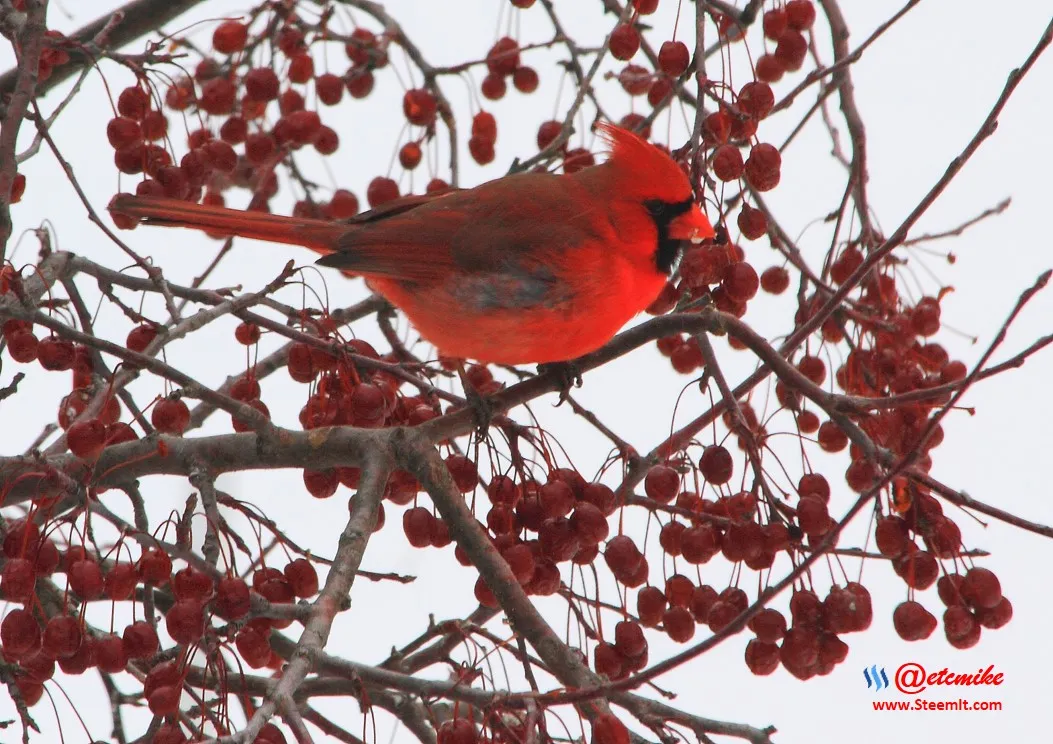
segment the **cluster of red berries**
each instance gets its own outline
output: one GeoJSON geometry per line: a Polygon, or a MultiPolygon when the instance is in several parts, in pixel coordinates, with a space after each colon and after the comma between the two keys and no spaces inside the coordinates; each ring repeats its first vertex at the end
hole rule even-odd
{"type": "Polygon", "coordinates": [[[517,41],[509,37],[500,37],[488,51],[485,58],[487,73],[482,82],[480,88],[482,95],[489,100],[495,101],[503,98],[507,91],[507,78],[511,77],[514,88],[525,94],[533,93],[539,85],[539,76],[535,69],[521,63],[520,47],[517,41]]]}
{"type": "Polygon", "coordinates": [[[72,391],[61,400],[56,420],[66,433],[67,444],[71,452],[87,462],[93,462],[105,447],[137,439],[137,435],[128,423],[120,421],[122,410],[119,400],[107,391],[103,391],[104,401],[91,418],[80,418],[96,396],[95,369],[95,357],[90,349],[53,334],[38,340],[31,322],[12,319],[3,324],[2,333],[10,355],[14,361],[25,364],[35,361],[46,371],[72,371],[72,391]]]}
{"type": "MultiPolygon", "coordinates": [[[[160,647],[156,628],[146,620],[133,621],[120,634],[91,631],[76,610],[76,603],[135,601],[137,587],[166,590],[174,600],[165,613],[165,630],[175,643],[185,647],[200,643],[206,634],[232,641],[242,659],[253,668],[268,666],[278,668],[282,662],[269,647],[269,630],[287,627],[292,621],[258,617],[245,621],[250,612],[253,592],[276,606],[315,596],[320,584],[313,564],[305,558],[294,559],[282,570],[264,567],[253,572],[251,584],[231,574],[218,580],[190,566],[174,571],[171,558],[160,548],[144,550],[138,561],[100,560],[81,546],[72,546],[63,552],[33,520],[11,524],[3,539],[4,566],[0,575],[0,594],[6,601],[23,605],[8,612],[0,625],[3,658],[24,672],[15,679],[29,706],[41,699],[43,683],[52,678],[57,664],[67,674],[81,674],[93,667],[110,674],[126,670],[130,662],[148,668],[160,647]],[[49,618],[38,614],[37,582],[48,579],[58,572],[66,573],[68,587],[62,612],[49,618]],[[213,627],[211,617],[229,621],[229,626],[213,627]]],[[[171,716],[177,711],[183,677],[177,662],[167,662],[149,669],[145,698],[154,715],[171,716]]]]}
{"type": "Polygon", "coordinates": [[[765,40],[776,43],[775,49],[758,57],[755,66],[756,79],[769,83],[778,82],[786,72],[800,70],[807,54],[808,43],[803,33],[812,27],[816,19],[816,11],[812,0],[789,0],[785,6],[773,8],[765,12],[762,17],[762,23],[765,40]]]}
{"type": "MultiPolygon", "coordinates": [[[[352,98],[365,98],[374,89],[374,71],[388,65],[387,39],[364,28],[355,29],[343,42],[350,65],[342,76],[329,72],[316,72],[310,44],[334,39],[319,33],[309,39],[297,15],[289,14],[270,39],[286,65],[280,77],[273,67],[251,67],[250,27],[239,21],[225,21],[215,28],[211,44],[218,57],[203,57],[191,76],[172,81],[163,96],[164,105],[171,111],[195,114],[205,125],[188,133],[188,151],[176,165],[174,156],[159,142],[167,142],[168,118],[157,107],[158,97],[143,80],[121,92],[116,104],[118,115],[107,124],[107,136],[115,151],[115,164],[122,173],[146,175],[135,187],[138,195],[159,195],[222,206],[224,191],[231,187],[249,188],[254,194],[254,208],[267,210],[267,202],[279,189],[274,167],[289,153],[310,145],[323,157],[335,153],[341,144],[336,131],[323,123],[319,111],[308,106],[308,86],[313,83],[315,101],[327,107],[341,102],[345,89],[352,98]],[[270,124],[267,115],[272,103],[276,103],[279,117],[270,124]]],[[[359,212],[359,202],[353,193],[340,189],[325,203],[301,202],[295,213],[341,220],[359,212]]],[[[409,121],[425,126],[430,126],[436,113],[434,98],[425,90],[408,91],[403,105],[409,121]]],[[[378,178],[371,184],[366,196],[372,207],[399,196],[398,185],[391,179],[378,178]]],[[[407,146],[402,158],[408,169],[415,166],[421,159],[407,146]]],[[[112,216],[119,227],[133,229],[136,222],[116,213],[112,216]]]]}

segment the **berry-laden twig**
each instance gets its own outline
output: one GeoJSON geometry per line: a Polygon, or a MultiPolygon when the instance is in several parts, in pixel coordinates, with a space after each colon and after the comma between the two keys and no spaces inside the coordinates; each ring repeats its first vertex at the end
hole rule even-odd
{"type": "Polygon", "coordinates": [[[235,735],[212,740],[207,744],[242,744],[253,741],[277,709],[289,715],[298,708],[294,698],[297,690],[311,670],[317,657],[325,647],[334,620],[342,600],[350,591],[369,540],[393,460],[392,453],[378,450],[373,452],[371,461],[364,469],[357,496],[348,521],[339,538],[336,554],[324,586],[312,606],[312,611],[299,640],[294,657],[284,670],[278,682],[244,728],[235,735]]]}

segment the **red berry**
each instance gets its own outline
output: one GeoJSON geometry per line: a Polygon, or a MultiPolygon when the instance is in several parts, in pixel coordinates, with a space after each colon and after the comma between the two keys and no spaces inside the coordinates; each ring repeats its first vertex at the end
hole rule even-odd
{"type": "Polygon", "coordinates": [[[214,587],[214,582],[210,576],[189,566],[174,573],[171,579],[172,592],[178,600],[198,600],[203,601],[211,597],[214,587]]]}
{"type": "MultiPolygon", "coordinates": [[[[703,121],[703,138],[707,144],[714,145],[726,143],[731,135],[732,127],[732,121],[730,116],[724,111],[718,111],[707,116],[703,121]]],[[[741,163],[741,154],[738,159],[741,163]]]]}
{"type": "Polygon", "coordinates": [[[136,86],[131,86],[124,89],[118,96],[117,107],[118,113],[122,116],[137,120],[141,120],[146,113],[150,108],[151,103],[149,95],[145,90],[136,86]]]}
{"type": "Polygon", "coordinates": [[[104,592],[104,581],[101,569],[96,561],[90,558],[86,558],[77,561],[68,567],[67,572],[70,588],[81,598],[87,600],[96,599],[102,596],[104,592]]]}
{"type": "Polygon", "coordinates": [[[139,580],[138,572],[134,564],[126,562],[116,562],[105,575],[104,584],[105,596],[114,601],[121,601],[129,599],[132,595],[139,580]]]}
{"type": "Polygon", "coordinates": [[[46,624],[41,640],[41,652],[48,658],[57,660],[71,657],[78,651],[84,639],[84,633],[79,620],[70,616],[60,615],[51,618],[46,624]]]}
{"type": "Polygon", "coordinates": [[[609,45],[611,54],[614,58],[625,61],[631,59],[639,49],[641,40],[638,31],[632,23],[622,23],[615,27],[610,36],[609,45]]]}
{"type": "Polygon", "coordinates": [[[760,641],[767,643],[774,644],[783,638],[787,629],[787,622],[782,613],[772,608],[766,608],[749,619],[748,626],[757,636],[760,641]]]}
{"type": "Polygon", "coordinates": [[[981,567],[973,567],[965,575],[961,583],[960,589],[962,597],[973,607],[979,609],[990,609],[996,607],[1002,599],[1001,586],[998,578],[991,570],[981,567]]]}
{"type": "Polygon", "coordinates": [[[744,174],[744,164],[741,153],[736,145],[728,144],[722,144],[714,151],[711,162],[713,173],[721,180],[726,182],[736,180],[744,174]]]}
{"type": "Polygon", "coordinates": [[[893,614],[893,621],[897,633],[903,640],[910,641],[923,640],[929,637],[937,625],[937,620],[925,607],[914,601],[906,601],[897,606],[893,614]]]}
{"type": "Polygon", "coordinates": [[[785,8],[774,8],[765,12],[762,17],[762,24],[765,37],[773,41],[777,41],[788,27],[788,15],[785,8]]]}
{"type": "Polygon", "coordinates": [[[369,183],[366,194],[369,205],[374,208],[399,197],[399,193],[398,184],[392,179],[384,177],[376,177],[369,183]]]}
{"type": "Polygon", "coordinates": [[[342,79],[337,75],[330,73],[325,73],[315,78],[315,88],[319,99],[323,104],[331,106],[339,103],[342,98],[344,85],[342,79]]]}
{"type": "Polygon", "coordinates": [[[774,95],[769,85],[764,82],[754,81],[746,84],[739,92],[738,101],[739,108],[746,114],[757,120],[765,118],[774,106],[774,95]]]}
{"type": "Polygon", "coordinates": [[[763,236],[767,231],[767,219],[762,211],[744,203],[740,212],[737,218],[737,224],[744,237],[749,240],[755,240],[763,236]]]}
{"type": "Polygon", "coordinates": [[[155,110],[149,110],[144,115],[141,124],[142,132],[145,139],[152,141],[163,139],[167,133],[168,127],[168,122],[163,113],[155,110]]]}
{"type": "Polygon", "coordinates": [[[173,435],[182,435],[189,425],[190,417],[189,408],[181,398],[171,397],[159,400],[154,406],[151,412],[151,422],[161,433],[173,435]]]}
{"type": "Polygon", "coordinates": [[[434,96],[430,91],[423,89],[411,89],[404,94],[403,101],[403,111],[406,118],[411,124],[427,127],[435,123],[437,112],[437,102],[434,96]]]}
{"type": "Polygon", "coordinates": [[[95,657],[98,668],[104,672],[115,674],[124,670],[128,662],[128,657],[121,638],[110,634],[96,640],[95,645],[95,657]]]}
{"type": "Polygon", "coordinates": [[[261,336],[261,331],[259,326],[253,323],[246,322],[242,322],[235,328],[235,337],[239,344],[250,346],[258,342],[261,336]]]}
{"type": "Polygon", "coordinates": [[[127,626],[123,633],[122,642],[128,659],[148,659],[157,652],[159,645],[157,634],[151,625],[145,621],[137,621],[127,626]]]}
{"type": "Polygon", "coordinates": [[[157,716],[169,716],[173,715],[178,711],[181,694],[181,688],[175,685],[160,687],[154,690],[148,697],[148,705],[150,712],[157,716]]]}
{"type": "Polygon", "coordinates": [[[483,96],[489,100],[500,100],[506,93],[507,89],[507,85],[504,78],[500,75],[491,73],[484,78],[481,84],[480,89],[483,96]]]}
{"type": "Polygon", "coordinates": [[[781,60],[772,54],[764,54],[756,60],[755,69],[756,78],[760,81],[770,84],[778,82],[784,75],[785,69],[781,60]]]}
{"type": "Polygon", "coordinates": [[[0,579],[0,593],[6,599],[19,602],[25,602],[31,599],[35,590],[36,572],[32,561],[25,558],[10,559],[4,566],[0,579]]]}
{"type": "Polygon", "coordinates": [[[258,165],[262,164],[272,156],[277,150],[277,142],[271,134],[267,133],[255,133],[247,136],[245,143],[245,154],[248,161],[254,165],[258,165]]]}
{"type": "Polygon", "coordinates": [[[660,503],[667,504],[674,500],[679,490],[680,477],[676,470],[666,465],[654,465],[647,473],[644,484],[646,494],[650,498],[660,503]]]}
{"type": "Polygon", "coordinates": [[[746,302],[754,297],[759,287],[759,278],[754,268],[750,264],[743,261],[731,264],[726,271],[721,285],[729,297],[740,302],[746,302]]]}
{"type": "Polygon", "coordinates": [[[328,498],[334,495],[339,485],[339,475],[335,469],[320,470],[307,470],[306,468],[303,472],[303,478],[305,486],[309,493],[314,497],[320,499],[328,498]]]}
{"type": "Polygon", "coordinates": [[[695,619],[689,610],[684,607],[678,606],[668,608],[663,615],[663,623],[667,635],[674,641],[678,643],[686,643],[694,636],[696,625],[695,619]]]}
{"type": "Polygon", "coordinates": [[[283,573],[291,586],[295,595],[302,599],[310,598],[319,592],[319,581],[317,573],[312,563],[306,559],[300,558],[294,560],[284,568],[283,573]]]}
{"type": "Polygon", "coordinates": [[[213,604],[216,614],[227,620],[237,620],[247,615],[251,607],[250,592],[247,584],[243,579],[236,577],[226,577],[217,584],[216,593],[213,604]]]}
{"type": "Polygon", "coordinates": [[[495,159],[495,150],[493,141],[488,139],[483,139],[477,136],[472,136],[468,143],[469,151],[475,161],[481,165],[485,165],[491,162],[495,159]]]}
{"type": "Polygon", "coordinates": [[[996,629],[1002,627],[1011,620],[1013,613],[1013,608],[1011,603],[1004,595],[997,605],[991,608],[981,608],[976,611],[976,616],[981,626],[991,629],[996,629]]]}
{"type": "Polygon", "coordinates": [[[732,477],[734,466],[733,458],[725,447],[718,445],[710,445],[705,448],[699,462],[699,468],[703,476],[710,484],[721,485],[728,483],[732,477]]]}
{"type": "Polygon", "coordinates": [[[630,735],[628,730],[622,722],[612,714],[607,713],[597,716],[592,723],[592,733],[591,744],[630,744],[630,735]]]}
{"type": "Polygon", "coordinates": [[[251,69],[245,73],[243,80],[245,91],[249,99],[257,101],[271,101],[277,99],[279,94],[280,82],[276,73],[269,67],[261,67],[251,69]]]}
{"type": "Polygon", "coordinates": [[[533,67],[522,66],[517,68],[513,74],[513,84],[516,89],[525,94],[533,93],[539,85],[539,77],[537,72],[533,67]]]}
{"type": "Polygon", "coordinates": [[[170,580],[172,565],[170,557],[159,548],[155,548],[145,551],[139,560],[139,571],[143,581],[158,586],[162,586],[170,580]]]}
{"type": "Polygon", "coordinates": [[[779,37],[774,55],[786,71],[795,71],[801,68],[807,55],[808,49],[808,42],[799,31],[792,29],[787,29],[779,37]]]}
{"type": "Polygon", "coordinates": [[[356,196],[351,192],[345,189],[337,189],[333,194],[327,207],[327,216],[335,220],[346,219],[356,214],[360,211],[359,202],[356,196]]]}
{"type": "Polygon", "coordinates": [[[448,190],[451,186],[445,181],[438,178],[433,178],[428,183],[425,190],[426,194],[433,195],[442,193],[448,190]]]}
{"type": "Polygon", "coordinates": [[[515,40],[508,37],[502,37],[496,41],[486,55],[486,64],[491,75],[503,76],[512,75],[520,65],[520,50],[519,45],[515,40]]]}
{"type": "Polygon", "coordinates": [[[407,170],[411,170],[417,167],[420,163],[422,159],[422,151],[420,145],[415,142],[408,142],[400,148],[398,156],[400,165],[407,170]]]}
{"type": "Polygon", "coordinates": [[[17,658],[28,653],[39,645],[41,641],[41,632],[38,623],[29,610],[21,609],[14,609],[5,616],[0,626],[0,639],[5,653],[17,658]]]}
{"type": "Polygon", "coordinates": [[[118,116],[109,121],[106,128],[107,138],[111,145],[116,150],[128,146],[140,140],[142,136],[142,130],[139,122],[130,117],[118,116]]]}
{"type": "Polygon", "coordinates": [[[811,28],[815,21],[816,17],[816,10],[811,0],[789,0],[785,7],[787,18],[787,23],[789,27],[798,31],[803,31],[811,28]]]}
{"type": "Polygon", "coordinates": [[[543,150],[551,144],[560,135],[562,128],[562,124],[554,120],[544,122],[540,126],[537,135],[537,143],[539,150],[543,150]]]}
{"type": "Polygon", "coordinates": [[[745,654],[745,659],[747,666],[754,675],[765,676],[771,674],[778,668],[780,661],[780,647],[774,643],[755,638],[750,640],[746,647],[745,654]]]}
{"type": "Polygon", "coordinates": [[[188,108],[195,99],[195,94],[193,81],[187,78],[179,78],[167,88],[165,96],[165,103],[171,110],[182,111],[188,108]]]}
{"type": "Polygon", "coordinates": [[[67,445],[73,454],[85,461],[95,461],[106,445],[106,424],[95,418],[76,421],[67,429],[67,445]]]}
{"type": "Polygon", "coordinates": [[[353,98],[359,99],[367,97],[374,87],[374,76],[370,70],[362,68],[354,68],[349,70],[345,77],[345,85],[348,91],[353,98]]]}
{"type": "Polygon", "coordinates": [[[789,272],[783,267],[774,266],[764,270],[760,277],[760,287],[770,294],[780,294],[786,291],[789,286],[790,280],[789,272]]]}
{"type": "Polygon", "coordinates": [[[759,191],[768,191],[776,187],[780,181],[781,161],[781,156],[778,151],[772,144],[761,143],[753,146],[745,164],[745,176],[751,187],[759,191]]]}
{"type": "Polygon", "coordinates": [[[203,637],[206,625],[204,615],[204,604],[198,599],[180,599],[168,610],[165,616],[165,627],[169,635],[176,643],[185,644],[195,643],[203,637]]]}
{"type": "Polygon", "coordinates": [[[690,53],[686,44],[680,41],[666,41],[661,46],[658,57],[658,67],[667,75],[671,77],[678,77],[685,72],[690,61],[690,53]]]}
{"type": "Polygon", "coordinates": [[[656,627],[661,621],[667,602],[664,592],[656,587],[645,587],[638,592],[637,599],[637,614],[642,624],[649,627],[656,627]]]}
{"type": "Polygon", "coordinates": [[[230,114],[233,110],[237,94],[237,90],[233,82],[224,77],[218,77],[206,82],[202,87],[198,105],[205,112],[214,115],[223,115],[230,114]]]}
{"type": "Polygon", "coordinates": [[[29,331],[16,331],[6,335],[6,339],[8,346],[8,350],[13,360],[20,363],[28,363],[34,361],[37,357],[39,342],[33,333],[29,331]]]}
{"type": "Polygon", "coordinates": [[[291,56],[289,67],[286,74],[290,82],[300,84],[306,83],[312,79],[314,75],[314,65],[313,58],[307,52],[303,52],[291,56]]]}
{"type": "Polygon", "coordinates": [[[248,26],[238,21],[229,20],[222,23],[214,29],[212,42],[213,48],[221,54],[231,54],[243,50],[248,40],[248,26]]]}
{"type": "Polygon", "coordinates": [[[563,164],[564,173],[569,174],[582,170],[595,164],[595,159],[592,153],[583,148],[575,148],[567,151],[564,155],[563,164]]]}
{"type": "MultiPolygon", "coordinates": [[[[237,165],[237,156],[230,144],[221,140],[213,140],[204,144],[202,152],[207,163],[212,168],[223,173],[232,173],[237,165]]],[[[269,138],[269,135],[248,135],[245,139],[247,157],[249,153],[248,141],[253,137],[260,137],[269,138]]],[[[273,151],[274,142],[270,137],[270,143],[273,151]]],[[[250,162],[254,159],[249,157],[250,162]]]]}
{"type": "Polygon", "coordinates": [[[659,77],[652,82],[647,92],[647,100],[649,105],[655,108],[673,94],[673,83],[668,77],[659,77]]]}
{"type": "Polygon", "coordinates": [[[914,550],[909,551],[893,561],[893,568],[909,587],[919,590],[927,589],[935,583],[939,572],[939,565],[933,555],[926,551],[914,550]]]}
{"type": "Polygon", "coordinates": [[[848,437],[838,425],[833,420],[827,420],[821,425],[818,432],[818,440],[821,448],[826,451],[832,453],[842,451],[848,444],[848,437]]]}

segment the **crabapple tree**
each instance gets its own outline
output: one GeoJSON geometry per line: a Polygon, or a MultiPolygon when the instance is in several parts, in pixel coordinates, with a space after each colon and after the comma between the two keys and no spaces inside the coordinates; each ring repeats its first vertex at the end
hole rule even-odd
{"type": "MultiPolygon", "coordinates": [[[[51,715],[41,701],[65,689],[74,711],[105,694],[109,730],[90,734],[122,743],[376,741],[378,715],[424,743],[506,744],[589,738],[598,744],[713,739],[767,742],[778,721],[733,721],[656,696],[662,673],[705,661],[717,644],[733,644],[753,675],[788,672],[797,684],[832,672],[873,624],[891,625],[903,640],[971,647],[1012,620],[1011,584],[961,536],[961,517],[971,512],[1049,536],[1052,531],[968,496],[940,463],[940,442],[965,391],[1026,362],[1049,338],[990,361],[1014,318],[1050,277],[1039,275],[978,358],[967,365],[946,350],[940,279],[916,280],[911,267],[927,239],[914,226],[992,133],[1001,111],[1052,38],[1047,26],[947,169],[892,231],[883,230],[868,197],[868,145],[852,71],[919,0],[910,0],[868,36],[852,40],[839,0],[492,0],[487,31],[462,38],[410,33],[403,3],[366,0],[135,0],[65,34],[57,2],[3,0],[0,19],[12,66],[0,79],[0,248],[2,541],[0,678],[28,741],[51,715]],[[663,360],[664,385],[684,393],[676,407],[644,413],[668,432],[651,442],[609,424],[616,397],[587,406],[557,371],[468,364],[464,375],[357,279],[312,270],[301,252],[258,286],[225,286],[216,277],[249,254],[247,242],[213,235],[213,250],[170,251],[177,239],[106,210],[109,197],[124,192],[338,221],[409,194],[432,194],[529,169],[571,174],[604,158],[592,126],[607,119],[665,147],[682,166],[717,230],[716,239],[686,247],[677,271],[644,319],[576,363],[586,390],[597,369],[646,356],[663,360]],[[399,605],[420,603],[410,559],[418,550],[442,566],[466,613],[427,621],[388,653],[336,638],[349,619],[382,626],[399,605]],[[811,206],[822,228],[795,238],[779,208],[781,193],[803,177],[782,165],[806,128],[827,138],[814,157],[837,161],[841,199],[811,206]],[[19,223],[20,206],[63,189],[76,194],[95,244],[53,212],[44,226],[19,223]],[[279,493],[244,487],[231,473],[296,474],[279,493]],[[901,582],[900,604],[877,604],[861,577],[901,582]],[[387,170],[362,171],[360,136],[384,148],[387,170]],[[278,498],[313,522],[309,542],[276,512],[278,498]],[[481,432],[462,385],[485,397],[494,415],[481,432]],[[59,164],[55,182],[27,180],[25,172],[42,159],[59,164]],[[78,145],[62,127],[91,90],[101,99],[78,115],[78,145]],[[503,135],[525,121],[537,141],[502,148],[503,135]],[[75,147],[101,152],[101,169],[77,168],[75,147]],[[334,503],[347,504],[339,524],[308,516],[334,503]],[[377,585],[397,604],[355,601],[377,585]],[[852,547],[841,540],[850,521],[866,536],[852,547]],[[29,395],[36,418],[8,412],[29,395]]],[[[952,238],[1005,208],[1004,203],[941,235],[952,238]]]]}

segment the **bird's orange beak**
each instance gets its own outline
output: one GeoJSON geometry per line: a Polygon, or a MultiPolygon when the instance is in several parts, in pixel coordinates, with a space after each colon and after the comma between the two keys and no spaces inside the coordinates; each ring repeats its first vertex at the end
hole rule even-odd
{"type": "Polygon", "coordinates": [[[689,210],[670,221],[668,231],[669,237],[676,240],[686,240],[694,242],[700,242],[706,239],[711,239],[715,237],[715,231],[705,214],[697,204],[693,204],[689,210]]]}

